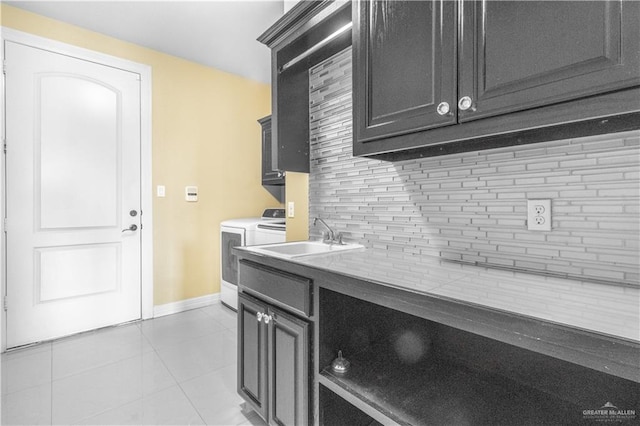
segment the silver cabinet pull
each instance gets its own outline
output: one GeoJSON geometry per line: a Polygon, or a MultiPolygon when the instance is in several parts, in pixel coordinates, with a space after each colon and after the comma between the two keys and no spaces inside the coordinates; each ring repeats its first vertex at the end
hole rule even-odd
{"type": "MultiPolygon", "coordinates": [[[[261,321],[264,315],[265,318],[267,316],[262,313],[263,312],[258,312],[256,315],[257,321],[260,322],[261,322],[261,321]]],[[[266,319],[265,320],[266,322],[266,319]]]]}
{"type": "Polygon", "coordinates": [[[135,224],[131,224],[129,228],[123,229],[122,232],[126,232],[129,231],[133,232],[137,230],[138,228],[139,227],[135,224]]]}
{"type": "Polygon", "coordinates": [[[437,113],[442,116],[449,114],[450,110],[450,105],[446,102],[441,102],[437,107],[437,113]]]}
{"type": "Polygon", "coordinates": [[[264,314],[263,319],[264,317],[264,323],[267,324],[273,319],[272,316],[264,314]]]}
{"type": "Polygon", "coordinates": [[[463,111],[467,110],[472,107],[472,103],[473,104],[472,100],[469,96],[465,96],[461,98],[460,99],[458,103],[458,108],[463,111]]]}

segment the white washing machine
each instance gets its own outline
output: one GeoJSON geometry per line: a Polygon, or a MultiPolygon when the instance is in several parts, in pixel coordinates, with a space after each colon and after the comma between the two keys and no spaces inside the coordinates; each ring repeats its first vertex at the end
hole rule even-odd
{"type": "Polygon", "coordinates": [[[237,258],[232,251],[232,247],[278,243],[286,241],[285,209],[266,209],[261,217],[242,218],[223,221],[220,228],[221,254],[221,302],[230,309],[237,310],[237,289],[238,281],[237,258]]]}

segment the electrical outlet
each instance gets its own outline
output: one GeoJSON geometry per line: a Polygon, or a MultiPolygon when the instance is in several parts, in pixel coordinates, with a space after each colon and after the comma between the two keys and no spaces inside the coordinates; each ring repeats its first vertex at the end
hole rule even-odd
{"type": "Polygon", "coordinates": [[[541,231],[551,231],[551,200],[547,199],[532,199],[527,201],[527,224],[528,230],[541,231]]]}
{"type": "Polygon", "coordinates": [[[543,216],[535,216],[534,219],[534,223],[537,225],[543,225],[545,224],[545,220],[543,216]]]}
{"type": "Polygon", "coordinates": [[[295,216],[295,206],[293,201],[289,201],[287,204],[287,207],[288,211],[287,216],[290,218],[294,218],[295,216]]]}

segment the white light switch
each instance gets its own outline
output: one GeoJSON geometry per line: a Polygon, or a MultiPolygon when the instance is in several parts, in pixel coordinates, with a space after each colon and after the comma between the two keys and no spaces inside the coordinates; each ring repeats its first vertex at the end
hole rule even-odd
{"type": "Polygon", "coordinates": [[[198,187],[196,186],[189,186],[185,187],[185,200],[188,202],[197,202],[198,200],[198,187]]]}
{"type": "Polygon", "coordinates": [[[293,201],[289,201],[287,205],[287,216],[290,218],[294,218],[295,216],[295,206],[293,201]]]}
{"type": "Polygon", "coordinates": [[[165,186],[163,185],[158,185],[157,188],[157,197],[165,197],[165,186]]]}

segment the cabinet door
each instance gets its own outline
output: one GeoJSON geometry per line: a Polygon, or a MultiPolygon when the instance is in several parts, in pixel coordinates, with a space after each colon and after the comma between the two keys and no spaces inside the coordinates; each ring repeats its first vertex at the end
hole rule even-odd
{"type": "Polygon", "coordinates": [[[353,51],[354,126],[357,141],[373,140],[456,123],[456,113],[456,1],[431,1],[361,0],[353,3],[354,38],[353,51]],[[449,105],[449,112],[441,108],[442,115],[437,112],[438,105],[445,102],[449,105]]]}
{"type": "Polygon", "coordinates": [[[309,376],[310,372],[309,363],[310,359],[309,346],[309,323],[287,314],[275,308],[269,308],[270,319],[268,345],[269,357],[270,406],[269,411],[269,425],[302,426],[309,424],[309,376]]]}
{"type": "Polygon", "coordinates": [[[459,72],[459,98],[466,96],[472,98],[472,106],[465,111],[458,111],[460,122],[537,107],[617,90],[640,84],[640,1],[462,1],[462,24],[459,72]]]}
{"type": "Polygon", "coordinates": [[[262,152],[262,185],[280,185],[284,184],[284,176],[275,166],[277,163],[277,150],[272,143],[272,124],[271,115],[258,120],[261,126],[262,152]]]}
{"type": "Polygon", "coordinates": [[[268,401],[267,346],[267,337],[265,324],[257,319],[258,313],[267,313],[267,305],[241,292],[238,296],[238,362],[237,371],[238,375],[237,384],[238,394],[259,414],[265,419],[267,418],[268,401]]]}

